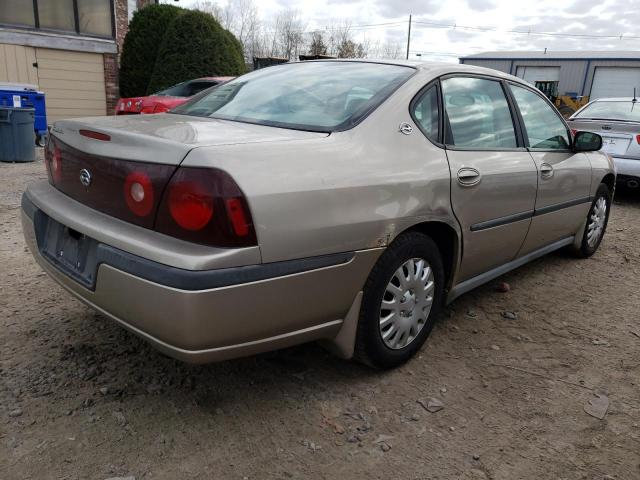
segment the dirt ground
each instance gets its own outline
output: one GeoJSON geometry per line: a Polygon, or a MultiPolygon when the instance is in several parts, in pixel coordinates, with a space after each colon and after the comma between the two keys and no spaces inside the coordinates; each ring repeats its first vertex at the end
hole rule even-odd
{"type": "Polygon", "coordinates": [[[141,479],[318,479],[640,479],[640,298],[640,195],[618,195],[601,250],[590,260],[576,260],[558,252],[502,277],[512,288],[507,294],[497,291],[495,282],[465,295],[448,308],[419,356],[395,371],[381,372],[336,359],[314,344],[260,356],[204,366],[185,365],[161,355],[134,336],[72,298],[40,271],[25,248],[19,220],[20,194],[29,183],[45,177],[43,163],[0,165],[0,479],[106,479],[114,476],[141,479]],[[608,411],[602,421],[587,414],[584,408],[597,392],[609,399],[608,411]],[[445,408],[433,414],[422,407],[433,397],[440,400],[445,408]],[[504,311],[517,313],[516,319],[503,318],[504,311]]]}

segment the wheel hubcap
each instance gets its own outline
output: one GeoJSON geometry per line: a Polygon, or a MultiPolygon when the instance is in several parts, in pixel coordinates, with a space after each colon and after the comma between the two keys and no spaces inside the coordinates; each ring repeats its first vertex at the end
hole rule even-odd
{"type": "Polygon", "coordinates": [[[433,303],[435,285],[433,272],[428,262],[421,258],[413,258],[402,264],[393,274],[385,290],[380,310],[379,324],[380,334],[386,346],[393,349],[400,349],[406,347],[416,338],[426,323],[433,303]]]}
{"type": "Polygon", "coordinates": [[[599,241],[603,233],[606,219],[607,209],[607,203],[604,197],[597,198],[597,200],[592,209],[589,216],[587,230],[587,242],[589,246],[593,248],[599,241]]]}

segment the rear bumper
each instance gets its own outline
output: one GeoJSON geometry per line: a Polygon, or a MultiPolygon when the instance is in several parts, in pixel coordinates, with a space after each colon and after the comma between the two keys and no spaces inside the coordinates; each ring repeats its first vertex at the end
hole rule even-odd
{"type": "Polygon", "coordinates": [[[613,157],[614,162],[619,181],[622,180],[620,176],[627,177],[633,177],[640,178],[640,158],[622,157],[613,157]]]}
{"type": "MultiPolygon", "coordinates": [[[[319,339],[334,339],[382,249],[376,249],[296,261],[209,270],[187,270],[168,266],[102,243],[107,254],[98,263],[93,287],[84,286],[56,267],[40,250],[35,219],[43,213],[37,201],[26,192],[23,202],[22,222],[25,239],[36,260],[53,279],[82,301],[146,340],[169,355],[187,362],[202,363],[249,355],[319,339]]],[[[62,223],[52,211],[50,217],[62,223]]]]}

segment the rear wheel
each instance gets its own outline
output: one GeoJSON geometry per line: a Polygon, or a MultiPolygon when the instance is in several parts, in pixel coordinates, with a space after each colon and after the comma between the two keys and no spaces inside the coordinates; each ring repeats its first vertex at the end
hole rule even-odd
{"type": "Polygon", "coordinates": [[[611,204],[611,193],[607,185],[602,182],[599,186],[588,214],[582,240],[576,252],[580,257],[586,258],[591,256],[597,251],[605,233],[608,221],[611,204]]]}
{"type": "Polygon", "coordinates": [[[356,340],[355,357],[359,361],[378,368],[392,368],[406,361],[418,351],[430,333],[442,305],[444,278],[444,271],[440,254],[437,246],[429,236],[416,232],[409,232],[398,237],[378,260],[365,284],[356,340]]]}

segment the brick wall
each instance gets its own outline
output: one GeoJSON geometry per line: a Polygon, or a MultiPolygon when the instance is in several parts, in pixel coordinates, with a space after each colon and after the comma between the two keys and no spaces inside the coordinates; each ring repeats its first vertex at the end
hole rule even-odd
{"type": "Polygon", "coordinates": [[[116,33],[116,41],[118,50],[118,54],[103,54],[106,101],[107,107],[107,115],[113,115],[119,96],[119,81],[118,77],[119,65],[119,57],[122,50],[124,39],[128,30],[128,4],[127,0],[115,0],[115,7],[116,33]]]}
{"type": "Polygon", "coordinates": [[[116,20],[116,40],[118,47],[118,52],[121,52],[123,42],[125,37],[128,30],[128,0],[115,0],[116,20]]]}
{"type": "Polygon", "coordinates": [[[118,55],[114,54],[103,54],[104,70],[107,111],[107,115],[114,115],[116,105],[119,97],[118,63],[118,55]]]}

